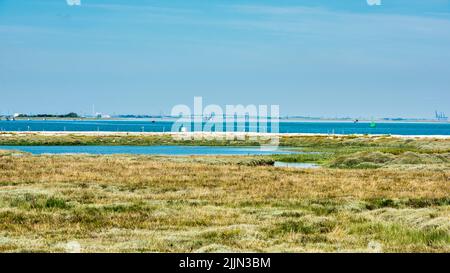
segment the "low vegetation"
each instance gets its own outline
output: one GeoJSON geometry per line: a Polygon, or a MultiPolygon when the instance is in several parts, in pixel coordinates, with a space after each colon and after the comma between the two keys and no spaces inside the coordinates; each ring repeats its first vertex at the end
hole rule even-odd
{"type": "MultiPolygon", "coordinates": [[[[450,198],[449,171],[370,169],[331,169],[299,170],[244,164],[221,157],[180,157],[174,158],[139,156],[15,156],[10,154],[0,157],[0,251],[35,251],[39,252],[68,251],[71,243],[76,242],[82,252],[181,252],[251,251],[262,252],[344,251],[379,252],[450,252],[450,198]]],[[[240,162],[252,162],[247,158],[240,162]]]]}
{"type": "MultiPolygon", "coordinates": [[[[143,146],[150,145],[189,145],[212,146],[258,146],[262,143],[267,143],[267,140],[261,139],[254,139],[247,136],[245,140],[207,139],[199,140],[193,139],[179,140],[168,134],[128,134],[124,133],[118,134],[82,134],[55,134],[0,132],[0,146],[43,145],[139,145],[143,146]]],[[[328,151],[343,150],[350,152],[366,149],[372,150],[379,149],[383,149],[391,153],[400,153],[406,151],[411,151],[431,153],[436,152],[450,152],[450,139],[428,138],[402,138],[387,136],[347,135],[340,136],[338,135],[312,135],[310,136],[282,136],[280,139],[280,146],[285,147],[300,147],[308,151],[328,151]]]]}
{"type": "MultiPolygon", "coordinates": [[[[114,155],[110,156],[66,155],[47,155],[37,156],[11,151],[0,152],[0,252],[62,252],[66,251],[101,252],[324,252],[450,252],[450,169],[448,140],[399,139],[384,137],[379,139],[366,137],[352,138],[283,138],[282,143],[292,145],[291,148],[314,153],[272,156],[192,156],[182,157],[114,155]],[[277,160],[318,163],[323,166],[319,169],[276,168],[271,165],[277,160]]],[[[0,136],[0,142],[10,141],[4,136],[0,136]]],[[[45,143],[55,141],[46,137],[45,143]]]]}

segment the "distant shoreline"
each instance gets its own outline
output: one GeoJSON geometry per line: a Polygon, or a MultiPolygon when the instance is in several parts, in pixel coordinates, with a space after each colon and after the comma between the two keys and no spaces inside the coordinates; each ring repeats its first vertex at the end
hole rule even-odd
{"type": "Polygon", "coordinates": [[[345,137],[354,136],[363,137],[374,137],[372,138],[381,137],[406,138],[443,139],[450,139],[450,135],[400,135],[378,134],[334,134],[312,133],[260,133],[238,132],[226,132],[222,133],[218,132],[186,132],[182,133],[174,132],[137,132],[93,131],[49,131],[42,132],[42,131],[4,131],[0,132],[0,136],[15,135],[24,135],[59,136],[75,135],[80,136],[140,136],[187,136],[191,137],[198,136],[209,137],[214,136],[221,137],[232,136],[239,137],[237,136],[260,137],[303,137],[312,136],[310,137],[318,136],[345,137]]]}
{"type": "MultiPolygon", "coordinates": [[[[93,118],[89,117],[83,118],[56,118],[52,117],[46,118],[39,118],[35,117],[27,118],[20,117],[15,119],[15,121],[100,121],[98,122],[107,121],[136,121],[163,122],[161,121],[169,122],[173,122],[178,120],[178,118],[172,117],[138,118],[93,118]]],[[[306,122],[304,123],[310,122],[315,123],[313,122],[348,123],[354,123],[355,120],[359,121],[356,123],[368,123],[373,122],[369,119],[349,119],[317,118],[287,118],[281,117],[279,122],[306,122]]],[[[450,120],[419,119],[408,119],[394,120],[378,119],[374,119],[373,121],[379,124],[388,123],[434,123],[432,124],[440,123],[445,124],[450,123],[450,120]]],[[[8,121],[8,120],[0,118],[0,121],[8,121]]]]}

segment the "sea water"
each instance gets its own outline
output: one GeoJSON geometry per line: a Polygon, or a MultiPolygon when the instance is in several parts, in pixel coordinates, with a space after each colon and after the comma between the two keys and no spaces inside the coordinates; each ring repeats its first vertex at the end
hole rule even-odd
{"type": "MultiPolygon", "coordinates": [[[[370,123],[364,122],[355,123],[353,122],[301,122],[293,121],[289,122],[283,121],[279,123],[279,133],[309,133],[332,134],[361,134],[404,135],[450,135],[450,123],[446,122],[439,123],[427,122],[420,123],[406,122],[391,122],[377,123],[375,128],[370,128],[370,123]]],[[[113,132],[170,132],[174,121],[131,120],[18,120],[16,121],[0,121],[0,131],[55,131],[59,132],[68,131],[81,132],[90,131],[113,132]]],[[[246,123],[242,128],[235,127],[235,131],[254,131],[256,128],[250,128],[250,124],[246,123]]],[[[267,131],[271,132],[270,125],[267,131]]]]}

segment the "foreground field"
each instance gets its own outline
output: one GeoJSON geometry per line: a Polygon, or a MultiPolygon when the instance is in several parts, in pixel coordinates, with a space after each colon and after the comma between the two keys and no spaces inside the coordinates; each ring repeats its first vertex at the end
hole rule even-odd
{"type": "MultiPolygon", "coordinates": [[[[349,251],[376,252],[450,252],[450,172],[446,162],[412,164],[421,168],[401,168],[392,166],[411,166],[403,162],[383,161],[385,165],[372,168],[343,164],[342,156],[355,157],[347,145],[338,157],[309,159],[336,163],[338,167],[309,170],[282,169],[269,166],[252,166],[248,163],[262,161],[254,158],[202,157],[95,156],[34,156],[11,152],[0,155],[0,251],[74,251],[93,252],[238,252],[242,251],[263,252],[349,251]]],[[[432,143],[428,143],[432,156],[447,158],[445,146],[435,149],[432,143]]],[[[356,155],[357,160],[367,160],[356,155]]]]}

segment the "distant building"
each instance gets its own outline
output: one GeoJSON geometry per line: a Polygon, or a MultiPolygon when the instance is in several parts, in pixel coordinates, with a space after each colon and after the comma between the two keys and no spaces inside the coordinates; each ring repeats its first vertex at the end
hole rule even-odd
{"type": "Polygon", "coordinates": [[[101,119],[107,119],[111,118],[111,116],[106,114],[98,113],[96,113],[95,116],[96,118],[101,119]]]}
{"type": "Polygon", "coordinates": [[[14,115],[8,115],[10,116],[5,116],[5,119],[8,121],[15,121],[16,120],[16,116],[14,115]]]}
{"type": "Polygon", "coordinates": [[[448,119],[448,117],[444,114],[446,113],[442,112],[435,111],[435,116],[437,120],[442,121],[447,121],[448,119]]]}

